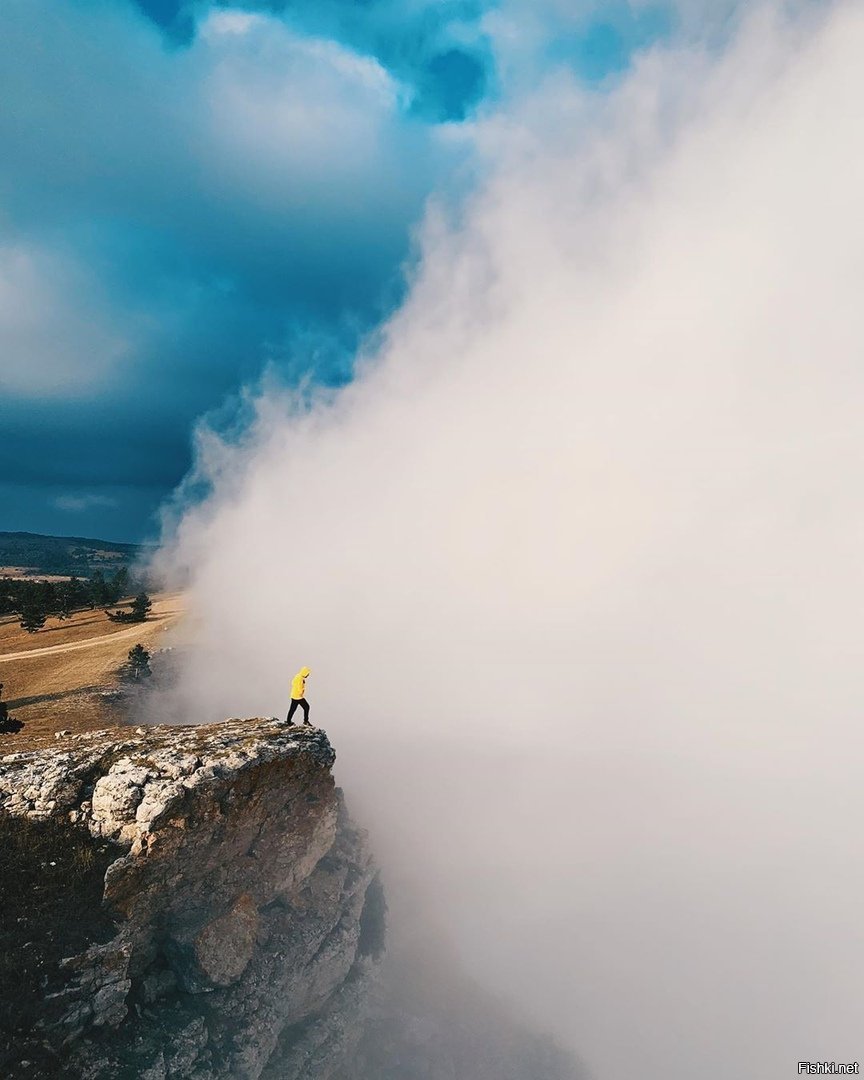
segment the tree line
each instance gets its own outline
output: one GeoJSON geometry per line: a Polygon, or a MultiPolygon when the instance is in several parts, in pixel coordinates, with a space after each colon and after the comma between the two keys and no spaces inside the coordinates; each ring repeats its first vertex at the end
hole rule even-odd
{"type": "MultiPolygon", "coordinates": [[[[43,581],[7,577],[0,579],[0,615],[17,614],[20,618],[20,625],[29,632],[34,633],[43,628],[48,616],[63,620],[76,611],[114,606],[140,584],[133,583],[127,570],[122,568],[108,579],[98,570],[89,578],[73,577],[65,581],[43,581]]],[[[142,589],[128,611],[105,612],[114,621],[137,622],[146,620],[151,604],[149,597],[142,589]]]]}

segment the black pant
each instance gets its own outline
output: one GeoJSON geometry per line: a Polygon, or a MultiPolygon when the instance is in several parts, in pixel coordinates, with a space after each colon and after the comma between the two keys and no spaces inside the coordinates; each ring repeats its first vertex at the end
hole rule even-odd
{"type": "Polygon", "coordinates": [[[304,714],[304,724],[310,724],[309,717],[310,708],[308,703],[304,697],[300,699],[292,699],[287,718],[287,722],[289,723],[298,706],[302,706],[304,714]]]}

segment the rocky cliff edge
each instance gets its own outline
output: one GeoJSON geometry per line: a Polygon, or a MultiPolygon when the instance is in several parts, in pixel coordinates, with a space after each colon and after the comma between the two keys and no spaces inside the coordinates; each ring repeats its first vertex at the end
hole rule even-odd
{"type": "MultiPolygon", "coordinates": [[[[115,730],[63,737],[55,747],[11,754],[0,760],[0,825],[23,851],[38,881],[17,907],[10,891],[5,907],[12,941],[16,945],[13,917],[34,942],[19,942],[23,983],[38,977],[39,1007],[5,1006],[5,1075],[115,1080],[257,1080],[261,1075],[322,1080],[334,1075],[359,1034],[366,990],[384,950],[384,901],[363,833],[351,824],[330,772],[335,755],[323,731],[286,725],[276,719],[250,719],[205,726],[115,730]],[[27,960],[26,946],[39,952],[39,961],[27,960]],[[63,956],[65,941],[77,946],[63,956]]],[[[14,994],[6,962],[4,996],[14,994]]]]}

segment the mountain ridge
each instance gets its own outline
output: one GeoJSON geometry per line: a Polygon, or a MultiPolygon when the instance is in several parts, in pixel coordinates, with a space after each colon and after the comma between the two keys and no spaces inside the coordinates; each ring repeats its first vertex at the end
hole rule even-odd
{"type": "Polygon", "coordinates": [[[112,571],[130,567],[144,555],[155,549],[155,545],[118,542],[75,536],[60,536],[22,531],[0,531],[0,568],[19,570],[29,576],[44,574],[56,574],[86,576],[99,570],[112,571]]]}

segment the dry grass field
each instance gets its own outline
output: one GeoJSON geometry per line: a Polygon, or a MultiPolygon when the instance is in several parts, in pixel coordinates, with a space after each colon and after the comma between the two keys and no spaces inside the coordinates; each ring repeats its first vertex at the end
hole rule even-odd
{"type": "Polygon", "coordinates": [[[31,568],[18,566],[5,566],[0,566],[0,578],[6,577],[10,578],[27,579],[31,580],[35,578],[41,581],[59,582],[69,580],[69,575],[61,574],[32,574],[31,568]]]}
{"type": "Polygon", "coordinates": [[[55,731],[65,729],[77,732],[110,726],[123,721],[123,710],[114,692],[120,685],[118,670],[126,660],[129,649],[139,642],[151,651],[164,645],[164,632],[176,622],[182,612],[181,595],[176,593],[154,595],[151,615],[145,623],[130,625],[110,622],[101,610],[78,612],[67,620],[49,619],[43,630],[31,635],[20,628],[17,615],[0,618],[0,682],[4,683],[3,700],[8,704],[10,716],[25,723],[20,733],[0,735],[0,753],[14,752],[53,735],[55,731]]]}

